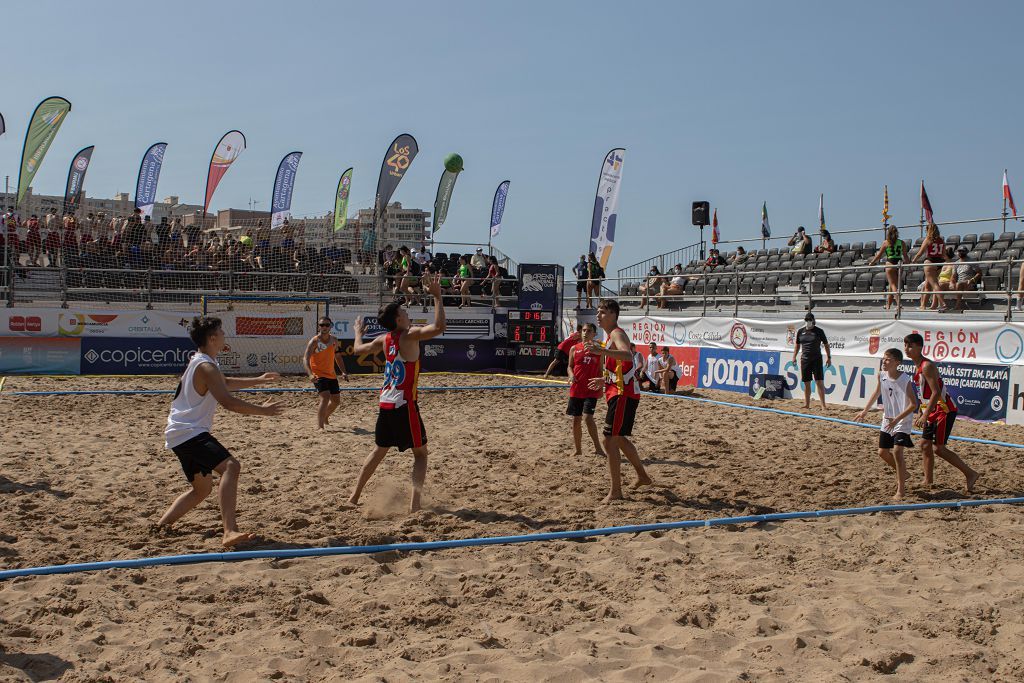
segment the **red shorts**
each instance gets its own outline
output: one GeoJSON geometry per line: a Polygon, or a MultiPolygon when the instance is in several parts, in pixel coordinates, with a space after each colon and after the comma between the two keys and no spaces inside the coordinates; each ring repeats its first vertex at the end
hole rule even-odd
{"type": "Polygon", "coordinates": [[[937,412],[930,414],[922,431],[922,440],[931,442],[938,446],[947,444],[957,413],[955,412],[937,412]]]}

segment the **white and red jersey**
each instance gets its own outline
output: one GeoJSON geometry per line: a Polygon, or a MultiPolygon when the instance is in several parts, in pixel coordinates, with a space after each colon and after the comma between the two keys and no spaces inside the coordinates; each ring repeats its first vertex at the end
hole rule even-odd
{"type": "MultiPolygon", "coordinates": [[[[954,401],[945,386],[940,374],[938,379],[939,385],[939,397],[935,405],[933,412],[928,417],[929,419],[937,415],[945,413],[957,413],[957,409],[954,401]]],[[[930,359],[922,357],[921,361],[917,365],[913,378],[914,383],[920,388],[921,395],[923,403],[921,408],[923,409],[932,396],[931,388],[927,381],[922,377],[922,364],[930,359]]]]}
{"type": "Polygon", "coordinates": [[[388,332],[384,340],[384,351],[386,362],[384,373],[384,383],[381,390],[379,404],[381,409],[393,409],[400,408],[417,400],[417,389],[420,361],[407,361],[402,358],[399,343],[402,332],[388,332]]]}
{"type": "Polygon", "coordinates": [[[602,371],[601,367],[600,356],[587,351],[582,342],[572,347],[572,371],[573,381],[570,386],[570,398],[598,398],[602,391],[590,389],[589,384],[590,380],[601,376],[602,371]]]}
{"type": "MultiPolygon", "coordinates": [[[[640,398],[640,393],[636,377],[636,366],[631,359],[627,361],[610,358],[606,359],[605,368],[606,392],[605,390],[606,401],[615,396],[625,396],[629,398],[640,398]]],[[[609,344],[611,334],[609,332],[609,344]]]]}

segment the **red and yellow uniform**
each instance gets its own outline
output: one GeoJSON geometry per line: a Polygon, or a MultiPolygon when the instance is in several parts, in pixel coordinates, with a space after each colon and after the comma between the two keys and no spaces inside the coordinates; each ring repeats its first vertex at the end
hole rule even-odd
{"type": "Polygon", "coordinates": [[[420,360],[409,361],[402,358],[400,348],[401,332],[388,332],[384,340],[384,353],[386,362],[384,374],[384,383],[380,392],[378,418],[375,432],[376,446],[381,447],[397,447],[401,451],[426,445],[427,441],[425,428],[421,419],[417,403],[417,390],[420,367],[420,360]]]}
{"type": "MultiPolygon", "coordinates": [[[[937,445],[946,445],[958,412],[955,403],[940,376],[939,380],[939,396],[931,413],[926,416],[926,423],[922,431],[922,440],[932,441],[937,445]]],[[[932,393],[931,387],[923,377],[922,367],[925,362],[934,362],[922,357],[916,368],[913,378],[914,383],[919,386],[923,402],[922,409],[926,407],[927,402],[931,399],[932,393]]]]}
{"type": "Polygon", "coordinates": [[[605,363],[605,376],[606,386],[605,395],[608,407],[604,432],[605,436],[631,436],[640,396],[636,375],[636,367],[632,360],[621,360],[608,357],[605,363]]]}

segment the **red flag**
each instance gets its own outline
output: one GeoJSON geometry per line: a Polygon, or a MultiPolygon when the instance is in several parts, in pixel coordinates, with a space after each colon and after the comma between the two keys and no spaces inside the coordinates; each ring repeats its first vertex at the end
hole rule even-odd
{"type": "Polygon", "coordinates": [[[921,187],[921,207],[924,213],[927,223],[933,223],[933,213],[931,205],[925,189],[924,184],[922,180],[921,187]]]}
{"type": "Polygon", "coordinates": [[[713,212],[712,231],[712,236],[711,238],[712,244],[718,244],[720,237],[718,227],[717,212],[717,208],[713,212]]]}
{"type": "Polygon", "coordinates": [[[1003,198],[1010,208],[1013,216],[1017,216],[1017,211],[1015,207],[1013,198],[1008,183],[1006,170],[1004,168],[1003,185],[1003,198]]]}

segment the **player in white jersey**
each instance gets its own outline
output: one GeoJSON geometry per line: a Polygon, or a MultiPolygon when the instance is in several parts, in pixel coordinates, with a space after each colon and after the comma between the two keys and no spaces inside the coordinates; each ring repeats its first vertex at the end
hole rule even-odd
{"type": "Polygon", "coordinates": [[[856,417],[857,421],[864,421],[869,411],[874,407],[881,395],[883,416],[879,438],[879,456],[891,467],[895,469],[897,477],[897,485],[894,500],[902,499],[905,491],[906,469],[903,454],[904,447],[914,447],[910,436],[913,426],[913,420],[919,404],[914,386],[910,376],[900,371],[898,366],[903,359],[903,353],[897,348],[889,348],[883,355],[878,382],[864,409],[856,417]]]}
{"type": "Polygon", "coordinates": [[[234,412],[252,415],[277,416],[285,408],[281,402],[269,402],[263,405],[252,404],[232,396],[230,392],[277,380],[278,373],[267,373],[255,378],[225,378],[215,358],[223,349],[225,336],[219,318],[202,316],[194,318],[189,328],[189,333],[198,350],[190,361],[180,381],[171,406],[165,433],[166,447],[176,453],[186,477],[191,483],[192,489],[178,497],[159,520],[158,527],[168,527],[205,499],[213,489],[213,471],[220,476],[218,492],[224,529],[222,543],[225,548],[253,538],[252,534],[239,532],[236,521],[236,498],[240,464],[210,433],[215,411],[218,404],[234,412]]]}

